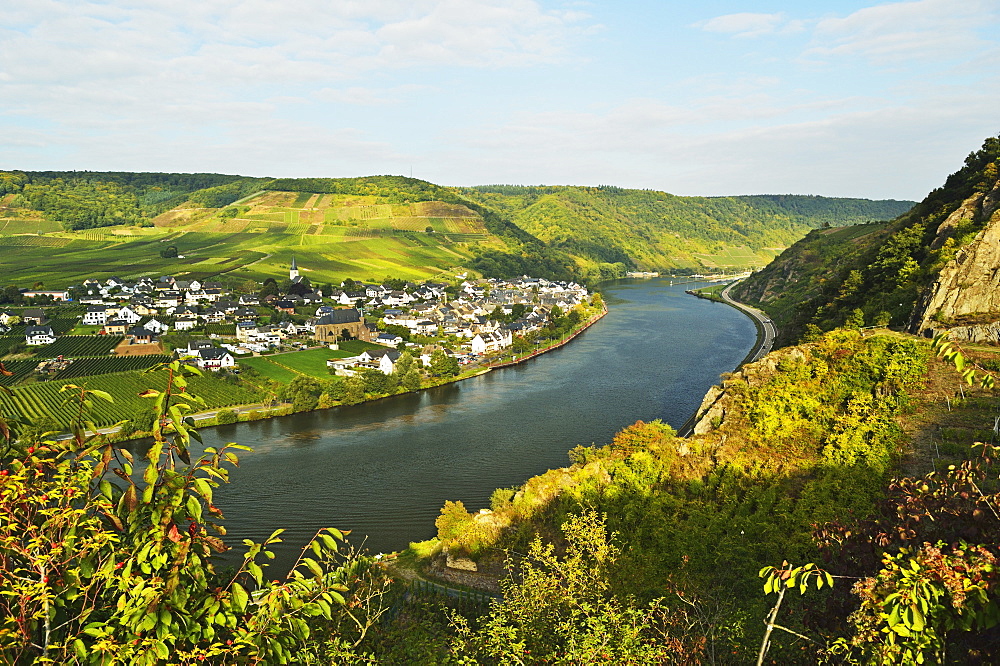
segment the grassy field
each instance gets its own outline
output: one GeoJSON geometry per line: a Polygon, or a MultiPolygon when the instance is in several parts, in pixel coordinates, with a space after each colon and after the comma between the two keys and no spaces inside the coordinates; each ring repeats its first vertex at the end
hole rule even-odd
{"type": "Polygon", "coordinates": [[[329,378],[330,376],[326,361],[331,359],[344,358],[357,355],[366,349],[381,349],[381,346],[359,341],[346,341],[340,345],[342,349],[332,350],[325,347],[289,353],[240,359],[239,365],[251,367],[264,376],[282,382],[289,382],[300,374],[320,378],[329,378]]]}
{"type": "Polygon", "coordinates": [[[266,378],[284,383],[288,383],[297,377],[297,373],[287,368],[271,362],[268,357],[248,357],[238,359],[238,366],[251,368],[266,378]]]}
{"type": "Polygon", "coordinates": [[[242,202],[238,217],[224,220],[217,209],[177,208],[156,218],[154,227],[119,226],[71,232],[61,231],[58,223],[34,219],[0,219],[0,273],[7,282],[23,284],[40,282],[52,288],[73,285],[88,277],[129,279],[145,275],[169,274],[200,279],[222,276],[255,280],[286,275],[293,255],[304,275],[315,282],[338,282],[346,277],[374,281],[390,277],[418,280],[442,278],[458,272],[473,257],[472,246],[501,247],[501,242],[488,234],[480,218],[464,207],[436,202],[391,205],[370,197],[265,191],[242,202]],[[168,245],[177,245],[181,258],[164,259],[159,254],[168,245]]]}

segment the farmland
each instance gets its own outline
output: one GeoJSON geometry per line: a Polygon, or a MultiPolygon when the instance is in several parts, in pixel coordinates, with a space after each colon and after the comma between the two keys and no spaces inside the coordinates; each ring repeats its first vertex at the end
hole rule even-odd
{"type": "Polygon", "coordinates": [[[384,348],[377,345],[359,341],[342,342],[338,351],[325,348],[312,349],[296,352],[267,356],[240,359],[240,365],[252,368],[264,376],[282,382],[289,382],[300,374],[320,378],[326,378],[330,376],[325,362],[330,359],[343,358],[357,355],[366,349],[377,349],[384,348]]]}
{"type": "Polygon", "coordinates": [[[472,246],[501,247],[502,243],[488,233],[480,217],[463,206],[438,202],[387,204],[377,197],[266,191],[241,200],[236,217],[224,217],[219,209],[179,207],[155,217],[153,227],[122,226],[62,232],[58,224],[42,220],[0,220],[0,272],[9,282],[69,286],[90,277],[103,278],[116,276],[127,279],[145,275],[169,274],[194,279],[216,278],[261,280],[286,274],[293,254],[305,276],[314,282],[338,282],[346,277],[376,281],[388,276],[418,280],[446,277],[456,272],[473,257],[472,246]],[[162,248],[175,244],[181,257],[161,258],[162,248]]]}
{"type": "MultiPolygon", "coordinates": [[[[111,395],[113,403],[96,400],[90,418],[100,427],[108,426],[150,408],[151,402],[137,396],[144,389],[164,387],[166,380],[166,371],[150,373],[135,371],[94,376],[80,382],[88,388],[104,391],[111,395]]],[[[0,411],[6,414],[18,414],[28,419],[35,420],[45,417],[54,418],[59,425],[64,428],[69,425],[66,415],[67,410],[60,408],[73,393],[59,391],[64,383],[51,381],[12,388],[13,396],[0,394],[0,411]]],[[[205,400],[204,409],[216,408],[255,402],[260,398],[259,393],[241,385],[224,382],[210,376],[189,378],[189,391],[205,400]]]]}

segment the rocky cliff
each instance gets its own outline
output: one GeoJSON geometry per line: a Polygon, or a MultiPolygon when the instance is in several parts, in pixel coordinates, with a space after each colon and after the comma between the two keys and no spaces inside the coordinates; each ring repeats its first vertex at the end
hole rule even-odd
{"type": "Polygon", "coordinates": [[[910,332],[929,336],[947,330],[953,339],[980,342],[1000,342],[1000,180],[989,191],[976,193],[967,199],[939,225],[931,248],[945,248],[949,242],[953,243],[963,227],[980,228],[971,242],[961,247],[954,256],[941,270],[936,279],[923,294],[916,307],[909,328],[910,332]]]}
{"type": "Polygon", "coordinates": [[[887,223],[814,231],[732,292],[737,299],[763,307],[779,325],[781,343],[788,343],[843,326],[854,328],[888,326],[924,335],[946,330],[956,339],[1000,342],[1000,137],[992,137],[965,159],[965,164],[907,214],[887,223]]]}

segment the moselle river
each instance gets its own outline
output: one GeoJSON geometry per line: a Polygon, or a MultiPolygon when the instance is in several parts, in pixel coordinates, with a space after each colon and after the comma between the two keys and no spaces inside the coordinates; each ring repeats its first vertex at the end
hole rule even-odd
{"type": "Polygon", "coordinates": [[[237,544],[245,537],[260,541],[277,528],[285,528],[285,542],[277,548],[276,568],[287,567],[316,530],[327,526],[353,530],[351,540],[377,552],[397,550],[435,535],[434,521],[445,500],[460,500],[472,511],[487,507],[494,488],[518,486],[532,476],[569,463],[567,452],[577,444],[608,443],[616,432],[638,420],[662,419],[677,429],[689,418],[720,374],[734,369],[753,345],[757,333],[753,322],[734,308],[684,294],[691,284],[671,286],[668,279],[618,281],[603,287],[610,313],[570,344],[520,365],[438,388],[370,403],[204,430],[206,446],[235,442],[254,448],[231,474],[231,483],[216,490],[216,503],[225,511],[228,543],[237,544]]]}

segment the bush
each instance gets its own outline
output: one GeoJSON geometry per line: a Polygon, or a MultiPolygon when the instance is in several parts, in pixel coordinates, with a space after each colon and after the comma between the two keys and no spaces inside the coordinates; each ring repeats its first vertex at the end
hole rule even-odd
{"type": "Polygon", "coordinates": [[[237,423],[239,419],[236,411],[232,409],[222,409],[217,413],[216,420],[219,425],[225,425],[237,423]]]}
{"type": "MultiPolygon", "coordinates": [[[[190,460],[187,448],[194,431],[183,422],[196,398],[185,391],[171,395],[169,389],[154,394],[158,413],[176,417],[176,433],[167,439],[154,418],[153,443],[146,456],[149,462],[143,475],[132,474],[131,454],[100,435],[87,437],[77,420],[73,439],[58,442],[36,437],[22,454],[0,463],[0,618],[0,653],[5,663],[144,664],[163,663],[330,663],[322,657],[336,654],[335,662],[357,661],[353,648],[387,608],[379,603],[390,582],[365,559],[337,552],[344,535],[336,529],[322,529],[304,550],[309,553],[282,582],[264,577],[259,559],[273,556],[269,548],[280,541],[280,529],[261,543],[251,543],[239,569],[222,573],[213,564],[214,554],[228,550],[218,526],[223,512],[212,503],[214,489],[228,480],[228,466],[237,464],[236,445],[207,449],[200,459],[190,460]]],[[[100,391],[80,394],[80,409],[104,398],[100,391]]],[[[171,369],[176,375],[189,374],[176,361],[171,369]]]]}

